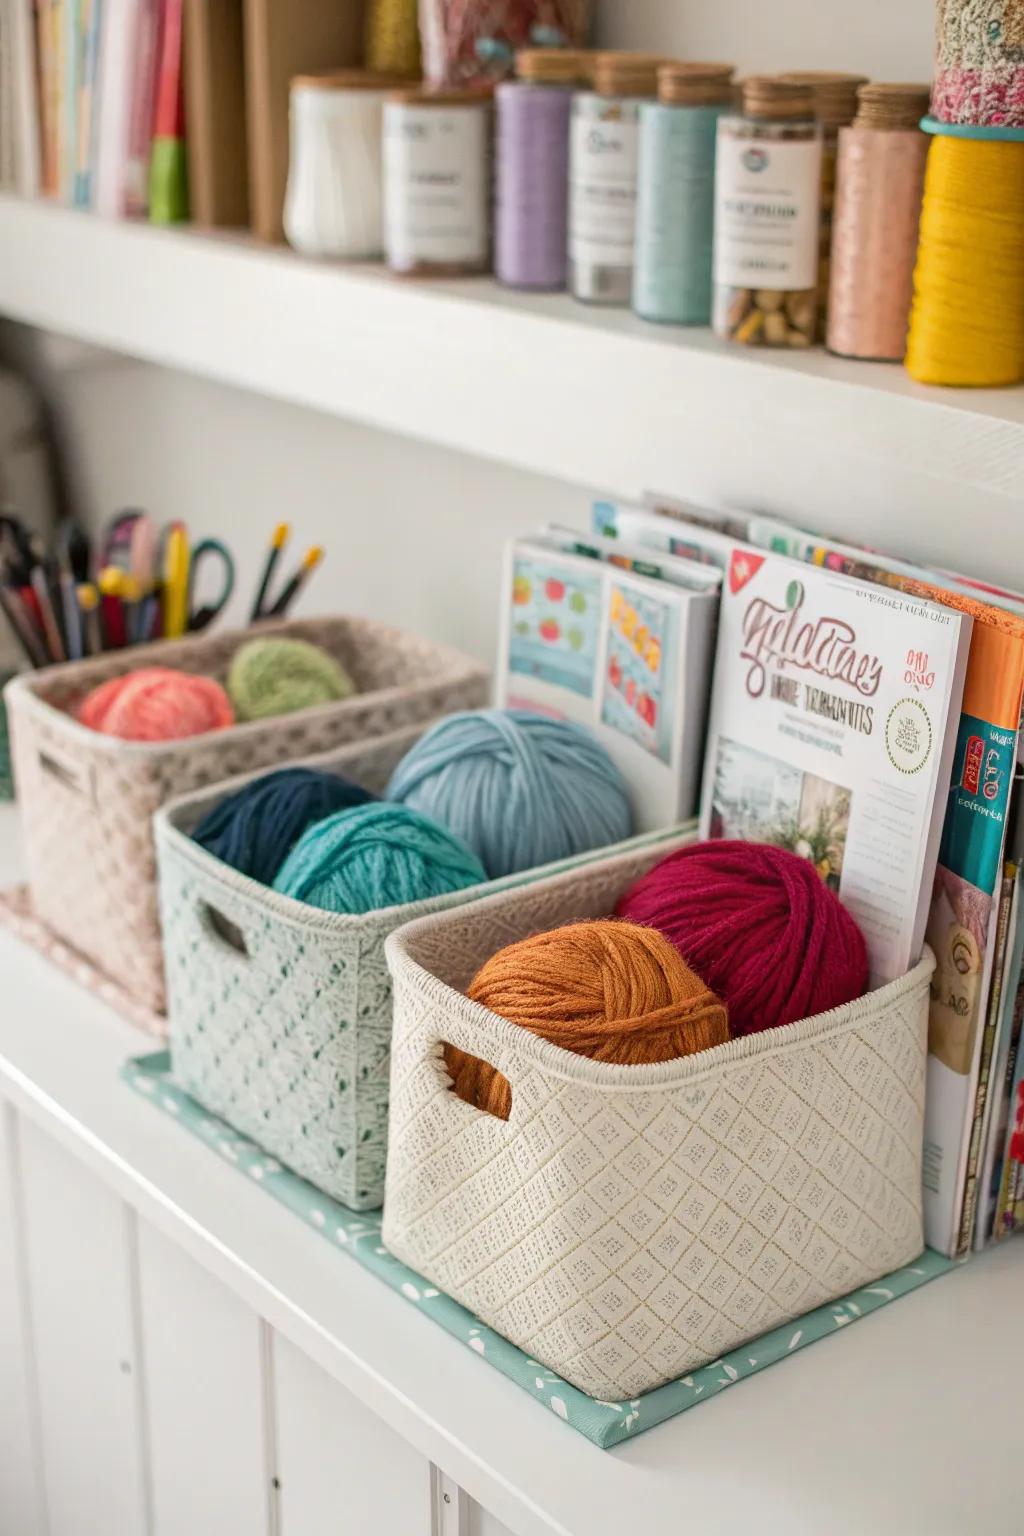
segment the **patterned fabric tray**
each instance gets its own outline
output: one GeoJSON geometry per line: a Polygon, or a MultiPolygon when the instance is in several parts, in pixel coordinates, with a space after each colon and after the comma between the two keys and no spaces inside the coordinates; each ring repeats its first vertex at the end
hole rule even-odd
{"type": "Polygon", "coordinates": [[[380,1241],[380,1213],[355,1213],[316,1190],[202,1108],[172,1081],[169,1052],[162,1051],[127,1061],[121,1073],[128,1084],[322,1234],[324,1238],[350,1255],[596,1445],[606,1449],[694,1406],[807,1345],[831,1334],[955,1267],[955,1262],[927,1249],[915,1263],[740,1348],[687,1377],[664,1385],[630,1402],[602,1402],[589,1397],[545,1369],[389,1254],[380,1241]]]}

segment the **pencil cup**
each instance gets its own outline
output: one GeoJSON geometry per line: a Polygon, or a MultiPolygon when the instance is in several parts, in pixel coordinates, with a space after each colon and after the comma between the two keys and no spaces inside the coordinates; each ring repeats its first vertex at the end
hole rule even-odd
{"type": "Polygon", "coordinates": [[[487,693],[487,675],[476,662],[452,649],[371,620],[337,617],[262,624],[257,629],[157,642],[16,678],[5,691],[14,743],[15,780],[21,808],[25,855],[35,916],[138,1000],[159,1013],[164,1008],[165,992],[151,817],[170,798],[243,772],[276,766],[347,742],[368,740],[450,711],[482,705],[487,693]],[[141,667],[161,665],[210,676],[223,683],[236,648],[253,634],[300,638],[322,647],[343,665],[359,691],[339,702],[180,740],[156,743],[125,741],[88,730],[77,722],[72,711],[96,685],[141,667]]]}

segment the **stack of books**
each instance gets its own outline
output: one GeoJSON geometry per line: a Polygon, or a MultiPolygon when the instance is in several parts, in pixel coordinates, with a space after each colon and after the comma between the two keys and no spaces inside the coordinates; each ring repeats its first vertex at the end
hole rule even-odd
{"type": "Polygon", "coordinates": [[[926,939],[936,957],[930,1014],[924,1181],[927,1242],[951,1256],[1001,1240],[1024,1224],[1024,906],[1020,892],[1024,853],[1024,773],[1018,765],[1024,681],[1024,596],[955,573],[923,568],[763,517],[691,512],[652,500],[650,508],[596,503],[593,528],[605,538],[627,538],[653,554],[706,561],[724,575],[701,801],[702,833],[783,843],[811,859],[859,921],[868,943],[874,986],[894,978],[915,962],[926,939]]]}
{"type": "Polygon", "coordinates": [[[356,64],[361,52],[362,8],[358,0],[57,0],[0,0],[0,186],[114,217],[147,217],[156,223],[190,220],[206,226],[248,227],[261,239],[279,241],[287,169],[289,81],[295,74],[356,64]]]}

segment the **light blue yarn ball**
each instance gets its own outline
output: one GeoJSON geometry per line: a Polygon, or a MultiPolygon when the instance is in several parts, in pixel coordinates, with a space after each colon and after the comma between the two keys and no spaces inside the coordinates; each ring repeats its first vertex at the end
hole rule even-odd
{"type": "Polygon", "coordinates": [[[476,853],[493,879],[613,843],[631,834],[632,817],[624,779],[601,744],[583,727],[521,709],[472,711],[451,715],[430,729],[397,766],[386,793],[388,799],[420,811],[446,827],[476,853]]]}
{"type": "Polygon", "coordinates": [[[454,892],[487,880],[486,872],[474,854],[446,830],[412,809],[380,801],[337,812],[308,828],[287,857],[272,886],[278,892],[334,913],[364,913],[454,892]]]}

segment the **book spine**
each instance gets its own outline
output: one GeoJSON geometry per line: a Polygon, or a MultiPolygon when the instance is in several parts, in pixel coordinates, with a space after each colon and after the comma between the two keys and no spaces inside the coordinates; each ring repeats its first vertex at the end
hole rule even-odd
{"type": "Polygon", "coordinates": [[[132,76],[123,202],[125,212],[134,216],[144,216],[148,210],[148,178],[153,129],[153,114],[159,27],[158,0],[140,0],[136,16],[135,34],[131,51],[132,76]]]}
{"type": "Polygon", "coordinates": [[[969,1146],[961,1209],[961,1218],[957,1246],[957,1257],[969,1252],[975,1218],[978,1189],[978,1171],[991,1065],[1000,1013],[1009,933],[1009,922],[1018,870],[1015,864],[1006,864],[1000,892],[992,977],[984,1028],[973,1116],[969,1136],[969,1146]]]}
{"type": "Polygon", "coordinates": [[[92,200],[92,168],[94,149],[94,136],[101,0],[82,0],[79,43],[80,53],[80,67],[78,83],[78,109],[77,114],[74,202],[77,207],[90,208],[92,200]]]}

